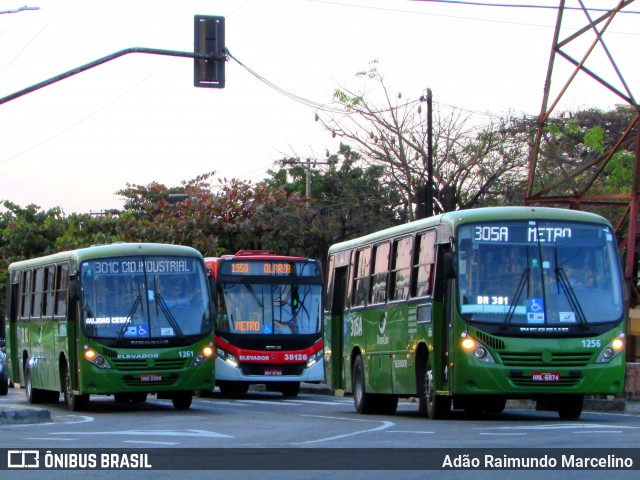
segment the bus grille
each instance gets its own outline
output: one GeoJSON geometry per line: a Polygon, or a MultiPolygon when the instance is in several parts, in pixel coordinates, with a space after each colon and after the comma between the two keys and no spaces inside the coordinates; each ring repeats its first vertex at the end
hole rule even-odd
{"type": "Polygon", "coordinates": [[[265,375],[265,370],[279,370],[282,372],[282,376],[298,376],[303,374],[305,368],[305,364],[270,365],[248,364],[241,364],[240,366],[244,375],[248,375],[261,376],[265,375]]]}
{"type": "Polygon", "coordinates": [[[538,352],[531,353],[527,352],[499,352],[500,359],[505,366],[516,367],[582,367],[589,364],[593,354],[592,352],[557,352],[553,353],[552,358],[550,362],[544,362],[542,359],[542,354],[538,352]]]}
{"type": "Polygon", "coordinates": [[[504,349],[505,347],[504,341],[498,338],[492,336],[484,332],[479,330],[474,330],[473,334],[477,339],[479,341],[485,345],[494,349],[504,349]]]}
{"type": "Polygon", "coordinates": [[[179,370],[185,368],[187,362],[183,359],[153,359],[154,364],[151,368],[147,364],[147,359],[114,359],[114,367],[121,371],[156,371],[163,370],[161,371],[179,370]]]}

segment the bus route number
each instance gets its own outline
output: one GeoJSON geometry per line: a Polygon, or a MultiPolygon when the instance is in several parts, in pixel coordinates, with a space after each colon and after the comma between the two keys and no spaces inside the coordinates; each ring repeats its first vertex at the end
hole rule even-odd
{"type": "Polygon", "coordinates": [[[362,319],[361,317],[353,317],[351,321],[351,336],[361,336],[363,332],[362,319]]]}
{"type": "Polygon", "coordinates": [[[232,263],[231,268],[232,273],[242,274],[246,274],[249,273],[249,264],[247,263],[232,263]]]}
{"type": "Polygon", "coordinates": [[[474,241],[479,242],[509,242],[509,231],[508,227],[504,226],[476,226],[474,232],[474,241]]]}

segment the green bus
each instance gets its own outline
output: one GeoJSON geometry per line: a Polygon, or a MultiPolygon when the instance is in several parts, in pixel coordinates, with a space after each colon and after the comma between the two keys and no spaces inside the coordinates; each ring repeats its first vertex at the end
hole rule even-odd
{"type": "Polygon", "coordinates": [[[557,411],[562,419],[575,419],[581,415],[585,395],[618,395],[623,391],[625,375],[626,296],[614,233],[609,222],[595,214],[561,209],[529,207],[495,207],[452,212],[394,227],[330,247],[328,255],[324,312],[326,382],[333,389],[352,393],[357,412],[395,414],[399,397],[417,397],[420,412],[433,419],[446,417],[453,407],[471,414],[503,412],[507,399],[534,399],[537,409],[557,411]]]}
{"type": "Polygon", "coordinates": [[[15,385],[24,385],[28,403],[58,403],[61,391],[69,409],[75,411],[85,409],[91,394],[113,395],[118,402],[144,402],[149,394],[172,400],[175,409],[189,409],[194,391],[212,390],[214,385],[213,306],[203,257],[198,251],[184,246],[141,243],[118,243],[80,249],[13,263],[9,266],[5,324],[10,377],[15,385]]]}

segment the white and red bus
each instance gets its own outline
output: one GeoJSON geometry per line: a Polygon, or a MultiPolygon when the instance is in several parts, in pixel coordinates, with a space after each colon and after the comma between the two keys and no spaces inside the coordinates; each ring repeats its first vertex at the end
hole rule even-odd
{"type": "Polygon", "coordinates": [[[301,382],[317,383],[324,380],[322,314],[322,275],[319,261],[300,257],[282,256],[263,250],[241,250],[234,255],[206,258],[205,262],[213,279],[218,308],[215,326],[216,364],[216,384],[223,394],[245,393],[251,384],[264,384],[269,391],[279,391],[285,396],[297,396],[301,382]]]}

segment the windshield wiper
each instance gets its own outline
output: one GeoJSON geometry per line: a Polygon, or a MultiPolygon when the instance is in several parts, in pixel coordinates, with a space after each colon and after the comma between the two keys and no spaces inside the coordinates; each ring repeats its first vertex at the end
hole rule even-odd
{"type": "Polygon", "coordinates": [[[562,267],[556,267],[555,273],[557,278],[559,282],[562,287],[564,293],[574,311],[577,313],[579,323],[585,330],[588,329],[588,323],[582,309],[579,301],[576,296],[574,291],[562,267]]]}
{"type": "Polygon", "coordinates": [[[132,307],[127,315],[127,320],[124,324],[118,335],[117,339],[121,341],[127,329],[131,322],[131,319],[133,315],[142,301],[141,296],[142,295],[138,295],[135,299],[132,307]]]}
{"type": "Polygon", "coordinates": [[[161,311],[163,312],[170,324],[174,329],[180,339],[183,340],[185,336],[180,327],[178,323],[170,310],[166,304],[161,294],[156,293],[155,298],[156,298],[156,302],[160,307],[161,311]]]}
{"type": "Polygon", "coordinates": [[[501,328],[505,329],[509,326],[512,320],[515,313],[516,308],[525,285],[529,279],[530,268],[527,267],[523,270],[514,296],[507,312],[507,314],[501,328]]]}

